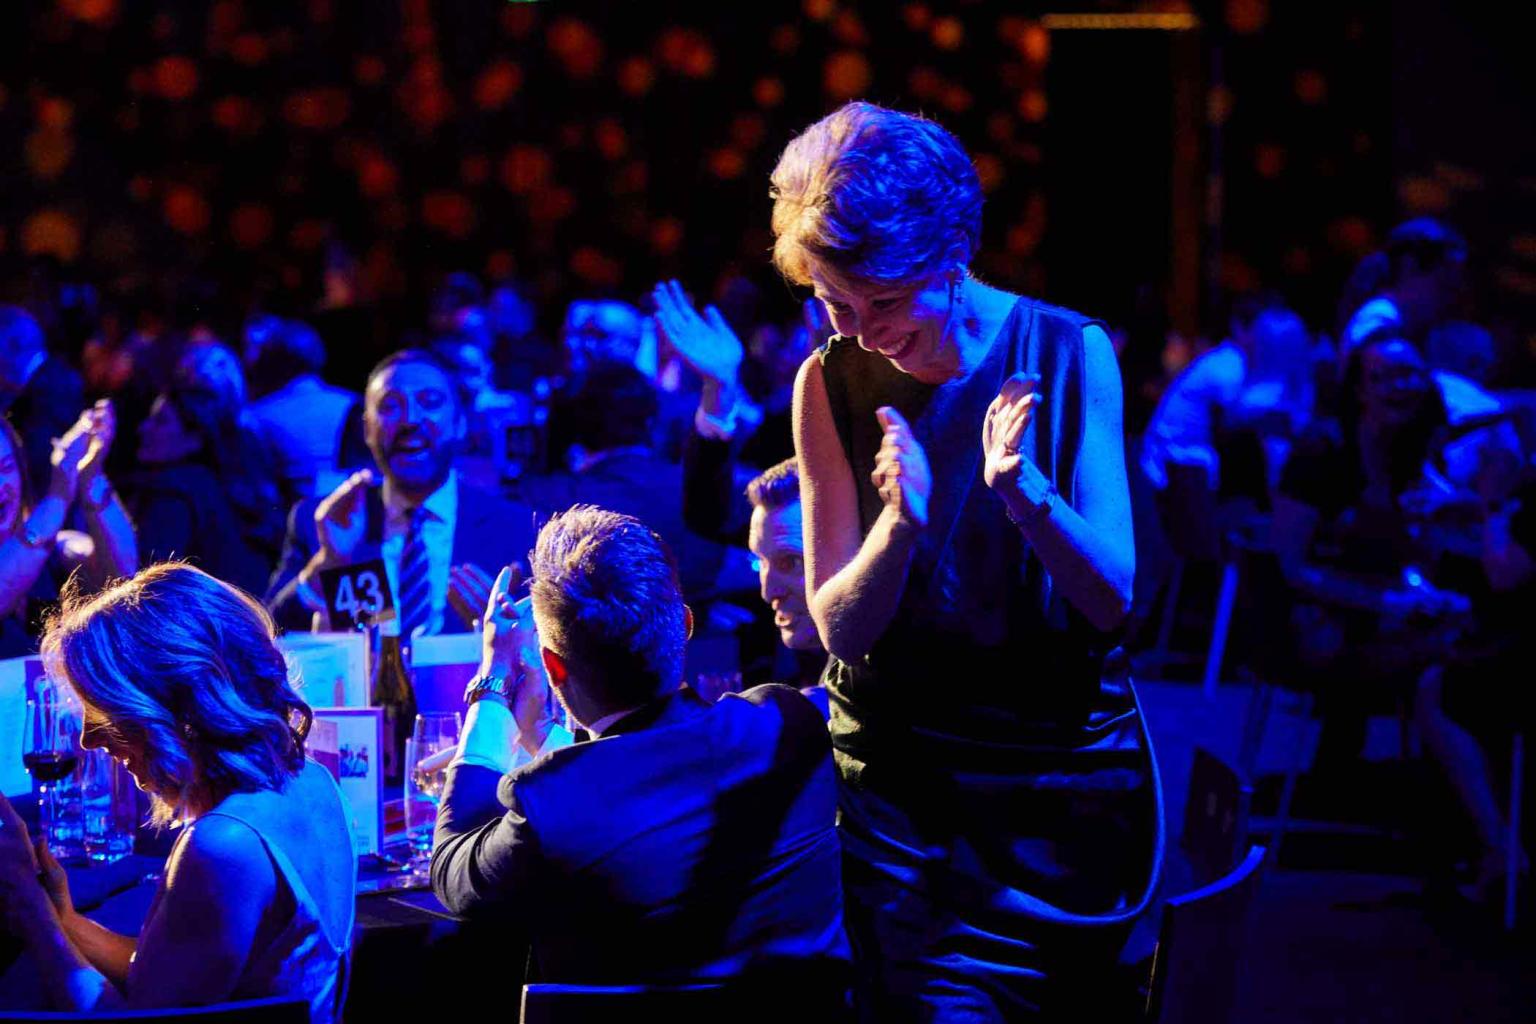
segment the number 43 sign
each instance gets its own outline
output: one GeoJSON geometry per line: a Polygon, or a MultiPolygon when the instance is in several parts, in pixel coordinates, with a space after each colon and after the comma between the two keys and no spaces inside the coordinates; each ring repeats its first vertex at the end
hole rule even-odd
{"type": "Polygon", "coordinates": [[[322,570],[319,574],[327,605],[327,610],[334,624],[349,621],[356,623],[385,621],[395,616],[395,607],[383,559],[373,559],[348,565],[322,570]]]}

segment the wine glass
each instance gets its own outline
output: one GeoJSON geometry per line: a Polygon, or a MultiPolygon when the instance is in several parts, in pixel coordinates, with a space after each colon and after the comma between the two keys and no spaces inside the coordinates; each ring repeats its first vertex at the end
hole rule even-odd
{"type": "Polygon", "coordinates": [[[411,736],[406,740],[405,763],[408,767],[404,783],[404,817],[410,849],[410,870],[418,875],[424,873],[430,861],[436,819],[448,765],[454,757],[462,727],[462,719],[458,713],[432,712],[416,715],[411,736]]]}
{"type": "Polygon", "coordinates": [[[66,698],[52,685],[39,681],[34,697],[27,701],[25,729],[23,735],[23,765],[37,783],[38,797],[39,833],[52,844],[56,843],[59,813],[56,796],[58,783],[73,776],[78,762],[76,721],[66,698]]]}

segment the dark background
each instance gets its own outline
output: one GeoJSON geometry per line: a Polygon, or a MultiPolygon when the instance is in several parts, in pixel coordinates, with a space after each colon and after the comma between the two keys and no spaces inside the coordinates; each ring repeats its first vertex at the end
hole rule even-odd
{"type": "Polygon", "coordinates": [[[41,0],[0,9],[0,279],[4,297],[34,304],[63,281],[96,283],[126,328],[144,323],[232,332],[253,307],[298,314],[352,307],[332,345],[386,350],[423,319],[430,290],[453,269],[524,284],[548,333],[574,295],[641,296],[659,276],[677,276],[702,293],[730,272],[757,277],[791,314],[791,294],[768,270],[768,174],[785,142],[799,129],[853,95],[933,116],[957,133],[975,158],[988,191],[984,248],[975,265],[988,279],[1108,318],[1134,347],[1121,358],[1156,372],[1218,332],[1224,291],[1266,283],[1282,288],[1315,327],[1331,330],[1342,278],[1398,218],[1419,212],[1444,215],[1469,235],[1480,272],[1477,314],[1505,344],[1501,383],[1526,383],[1536,282],[1536,177],[1529,126],[1530,74],[1512,25],[1444,3],[1229,2],[1140,4],[882,3],[839,0],[721,5],[545,2],[41,0]],[[1075,27],[1060,14],[1120,15],[1112,28],[1075,27]]]}

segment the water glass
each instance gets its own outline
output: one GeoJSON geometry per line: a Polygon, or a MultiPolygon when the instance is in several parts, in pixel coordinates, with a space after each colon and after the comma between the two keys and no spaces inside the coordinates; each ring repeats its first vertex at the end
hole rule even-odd
{"type": "Polygon", "coordinates": [[[411,852],[411,869],[418,874],[424,872],[430,861],[437,811],[446,777],[446,770],[458,745],[463,720],[458,713],[435,712],[416,715],[411,736],[406,740],[405,763],[409,769],[404,776],[404,819],[411,852]]]}
{"type": "Polygon", "coordinates": [[[108,863],[119,859],[132,852],[138,820],[138,791],[132,776],[122,764],[101,749],[83,751],[79,772],[84,854],[93,862],[108,863]]]}

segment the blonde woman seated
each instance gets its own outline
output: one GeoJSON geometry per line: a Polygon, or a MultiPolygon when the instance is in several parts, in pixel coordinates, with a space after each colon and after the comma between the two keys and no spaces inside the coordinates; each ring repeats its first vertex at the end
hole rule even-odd
{"type": "Polygon", "coordinates": [[[75,690],[83,709],[82,744],[119,758],[153,800],[155,822],[183,824],[149,914],[137,938],[117,935],[76,913],[64,874],[43,843],[33,847],[14,809],[0,797],[0,908],[11,931],[26,943],[50,999],[65,1009],[189,1006],[272,996],[292,996],[310,1002],[315,1023],[337,1020],[345,993],[357,864],[339,789],[325,770],[304,755],[312,714],[293,689],[268,616],[254,598],[188,565],[156,565],[94,597],[69,587],[41,645],[50,676],[75,690]]]}

